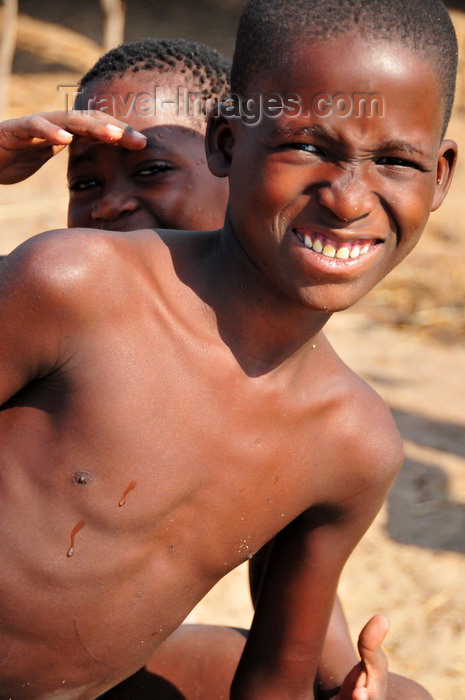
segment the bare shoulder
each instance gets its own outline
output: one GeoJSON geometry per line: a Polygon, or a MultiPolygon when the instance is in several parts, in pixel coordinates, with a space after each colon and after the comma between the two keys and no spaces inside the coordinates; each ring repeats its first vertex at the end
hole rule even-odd
{"type": "MultiPolygon", "coordinates": [[[[119,299],[118,288],[129,277],[134,285],[137,279],[137,269],[144,275],[144,259],[141,249],[148,232],[138,232],[127,234],[88,229],[64,229],[42,233],[28,240],[3,259],[0,279],[3,284],[2,294],[20,287],[22,297],[40,294],[43,307],[50,303],[60,306],[71,306],[88,312],[94,307],[102,306],[102,298],[119,299]]],[[[153,241],[158,238],[152,233],[153,241]]]]}
{"type": "Polygon", "coordinates": [[[404,455],[402,440],[389,407],[373,388],[346,366],[343,362],[336,358],[333,362],[334,395],[335,399],[330,402],[330,414],[329,421],[337,438],[331,441],[329,450],[338,473],[341,477],[341,484],[347,480],[351,486],[350,490],[355,491],[369,487],[376,489],[387,490],[397,474],[402,464],[404,455]]]}
{"type": "Polygon", "coordinates": [[[402,439],[393,418],[391,411],[385,402],[373,388],[355,374],[351,373],[351,390],[342,406],[342,412],[351,438],[350,443],[356,452],[354,457],[362,476],[371,480],[391,480],[396,475],[402,464],[404,455],[402,439]]]}
{"type": "MultiPolygon", "coordinates": [[[[136,323],[137,311],[142,307],[145,296],[140,290],[149,288],[144,257],[147,252],[148,231],[126,235],[101,231],[68,229],[47,232],[28,240],[3,259],[0,264],[0,365],[0,403],[6,401],[31,380],[44,377],[64,366],[84,348],[95,347],[92,342],[98,336],[106,336],[109,328],[119,324],[136,323]]],[[[152,233],[152,241],[157,237],[152,233]]]]}

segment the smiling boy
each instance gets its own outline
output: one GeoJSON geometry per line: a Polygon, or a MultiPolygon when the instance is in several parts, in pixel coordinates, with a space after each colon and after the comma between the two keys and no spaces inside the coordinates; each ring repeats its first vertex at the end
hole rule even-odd
{"type": "MultiPolygon", "coordinates": [[[[174,229],[215,228],[224,219],[226,180],[214,178],[206,166],[203,150],[206,106],[229,96],[229,65],[226,59],[208,46],[183,40],[142,39],[119,47],[105,54],[81,80],[77,107],[90,106],[103,111],[104,121],[95,111],[33,115],[8,121],[0,125],[0,180],[11,182],[30,175],[45,159],[54,153],[62,136],[66,142],[74,132],[75,137],[70,146],[68,174],[70,197],[68,221],[71,225],[123,231],[152,226],[174,229]],[[68,130],[63,133],[58,132],[60,125],[68,130]],[[12,143],[12,134],[21,140],[12,143]]],[[[226,693],[244,645],[244,636],[230,628],[185,626],[145,665],[150,675],[142,671],[124,685],[133,694],[141,693],[141,684],[154,686],[153,691],[159,693],[162,680],[152,674],[157,672],[183,690],[188,698],[201,687],[209,700],[226,693]]],[[[357,660],[341,610],[336,604],[320,662],[319,681],[324,689],[342,681],[357,660]]],[[[365,629],[361,638],[362,657],[384,681],[388,669],[378,646],[381,641],[378,622],[373,620],[365,629]],[[366,639],[376,642],[370,654],[366,646],[366,639]]],[[[389,673],[389,697],[397,697],[400,683],[405,697],[410,697],[414,684],[389,673]]],[[[252,558],[253,580],[261,573],[262,556],[252,558]]],[[[254,123],[261,114],[249,111],[248,123],[254,123]]],[[[123,693],[122,687],[112,693],[123,693]]]]}
{"type": "MultiPolygon", "coordinates": [[[[136,670],[217,580],[277,534],[259,597],[253,625],[233,686],[232,699],[309,698],[340,573],[345,560],[377,512],[402,460],[401,442],[388,411],[379,398],[338,359],[321,332],[332,312],[352,305],[404,257],[418,241],[431,209],[438,208],[447,190],[455,161],[455,143],[442,140],[455,68],[455,38],[446,12],[440,3],[419,3],[405,32],[406,10],[402,3],[291,3],[249,2],[239,31],[234,78],[238,93],[295,93],[302,99],[303,115],[263,119],[254,127],[226,117],[211,121],[208,162],[214,175],[229,176],[231,191],[225,226],[217,232],[154,235],[152,231],[123,234],[89,231],[47,233],[26,243],[5,259],[1,288],[0,382],[2,458],[1,686],[5,696],[19,698],[93,698],[136,670]],[[381,93],[385,100],[385,117],[317,116],[307,107],[315,94],[381,93]],[[342,37],[347,60],[339,60],[342,37]]],[[[374,679],[361,674],[351,698],[380,698],[374,679]]]]}

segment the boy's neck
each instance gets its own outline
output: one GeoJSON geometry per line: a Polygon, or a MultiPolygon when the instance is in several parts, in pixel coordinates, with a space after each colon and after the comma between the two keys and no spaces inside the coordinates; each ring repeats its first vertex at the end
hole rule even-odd
{"type": "Polygon", "coordinates": [[[229,347],[244,371],[251,376],[266,374],[284,363],[300,362],[304,353],[314,344],[316,337],[332,315],[307,308],[297,300],[287,296],[270,282],[249,257],[237,238],[231,223],[227,220],[224,228],[220,230],[209,248],[208,255],[202,257],[190,282],[200,298],[211,308],[215,316],[214,321],[223,340],[229,347]]]}

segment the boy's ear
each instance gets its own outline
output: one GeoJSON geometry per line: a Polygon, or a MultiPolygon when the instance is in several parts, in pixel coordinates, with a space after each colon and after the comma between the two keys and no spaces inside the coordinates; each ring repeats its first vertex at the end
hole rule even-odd
{"type": "Polygon", "coordinates": [[[453,175],[457,159],[457,154],[458,150],[457,145],[453,140],[443,140],[440,149],[438,156],[437,167],[436,188],[433,200],[431,211],[436,211],[441,205],[449,189],[453,175]]]}
{"type": "Polygon", "coordinates": [[[207,163],[212,174],[218,177],[224,177],[228,176],[232,159],[232,154],[234,143],[234,137],[232,128],[229,120],[217,106],[210,113],[207,127],[205,144],[207,157],[207,163]]]}

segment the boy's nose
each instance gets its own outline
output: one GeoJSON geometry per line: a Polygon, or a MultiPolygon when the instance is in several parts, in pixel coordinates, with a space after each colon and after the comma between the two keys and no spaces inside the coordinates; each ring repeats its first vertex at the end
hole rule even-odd
{"type": "Polygon", "coordinates": [[[318,200],[321,206],[328,210],[339,220],[345,222],[349,222],[366,216],[372,211],[376,203],[376,195],[364,180],[360,173],[356,173],[354,169],[350,169],[343,172],[330,180],[318,189],[318,200]]]}
{"type": "Polygon", "coordinates": [[[106,193],[95,205],[92,211],[92,220],[96,222],[99,221],[113,221],[119,218],[132,214],[139,208],[139,204],[137,198],[128,193],[121,192],[116,190],[106,193]]]}

